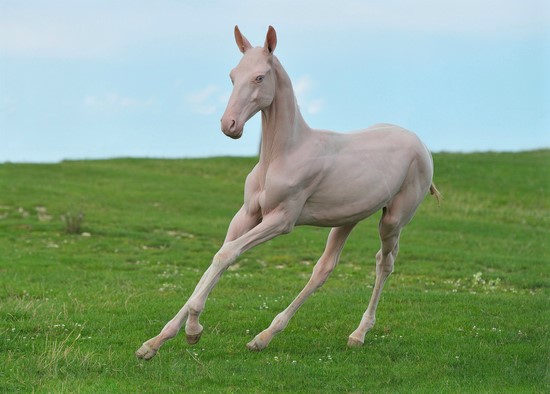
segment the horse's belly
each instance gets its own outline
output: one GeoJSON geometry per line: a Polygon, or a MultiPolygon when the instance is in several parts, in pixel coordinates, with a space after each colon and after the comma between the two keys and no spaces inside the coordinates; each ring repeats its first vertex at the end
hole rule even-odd
{"type": "Polygon", "coordinates": [[[318,210],[310,210],[305,206],[296,224],[297,225],[309,225],[325,227],[339,227],[344,225],[356,223],[370,216],[381,208],[366,210],[341,210],[341,209],[322,212],[318,210]]]}
{"type": "Polygon", "coordinates": [[[324,196],[316,195],[306,201],[296,224],[299,225],[310,225],[332,227],[336,227],[348,224],[356,223],[370,216],[387,204],[390,198],[391,194],[381,190],[376,193],[370,193],[364,192],[362,196],[355,196],[344,193],[333,193],[324,196]]]}

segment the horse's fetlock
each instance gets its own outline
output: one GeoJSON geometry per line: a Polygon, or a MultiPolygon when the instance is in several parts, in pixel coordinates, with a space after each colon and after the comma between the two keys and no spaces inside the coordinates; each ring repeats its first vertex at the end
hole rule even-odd
{"type": "Polygon", "coordinates": [[[271,325],[276,332],[282,331],[287,326],[288,322],[283,313],[279,313],[274,319],[271,325]]]}
{"type": "Polygon", "coordinates": [[[188,307],[189,315],[194,316],[199,315],[202,311],[204,308],[204,304],[197,300],[196,300],[191,299],[188,303],[188,307]]]}

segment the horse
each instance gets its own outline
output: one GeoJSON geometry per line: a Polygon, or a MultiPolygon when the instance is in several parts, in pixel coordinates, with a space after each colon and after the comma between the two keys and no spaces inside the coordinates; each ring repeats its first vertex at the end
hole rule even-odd
{"type": "Polygon", "coordinates": [[[246,345],[251,351],[259,351],[267,347],[275,335],[283,330],[306,299],[325,282],[337,264],[347,238],[357,223],[382,209],[379,227],[381,247],[376,256],[376,278],[370,302],[356,330],[349,335],[348,347],[363,346],[365,336],[375,323],[375,314],[385,281],[392,272],[398,251],[401,230],[411,219],[429,191],[439,200],[440,194],[433,182],[433,162],[430,152],[414,133],[394,125],[378,124],[356,133],[340,133],[310,128],[301,115],[289,76],[274,53],[277,43],[276,30],[270,25],[263,46],[253,47],[235,25],[234,33],[237,46],[244,56],[230,74],[233,90],[221,120],[221,130],[230,138],[237,139],[242,136],[245,123],[257,113],[261,111],[262,133],[259,161],[246,178],[244,189],[244,203],[231,221],[223,244],[198,283],[191,296],[175,316],[166,324],[158,335],[145,342],[135,353],[138,358],[150,360],[167,340],[174,338],[184,324],[188,344],[197,344],[203,331],[199,318],[209,294],[225,271],[244,252],[277,236],[291,232],[295,226],[304,225],[331,227],[325,249],[315,266],[307,284],[289,306],[275,317],[270,325],[246,345]]]}

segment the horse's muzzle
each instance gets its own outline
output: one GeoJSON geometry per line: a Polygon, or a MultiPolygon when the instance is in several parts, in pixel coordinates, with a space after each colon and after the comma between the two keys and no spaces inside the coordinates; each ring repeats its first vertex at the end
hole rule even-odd
{"type": "Polygon", "coordinates": [[[235,119],[229,118],[222,118],[221,121],[221,129],[224,134],[229,137],[233,139],[237,139],[241,137],[243,132],[243,125],[238,125],[237,121],[235,119]]]}

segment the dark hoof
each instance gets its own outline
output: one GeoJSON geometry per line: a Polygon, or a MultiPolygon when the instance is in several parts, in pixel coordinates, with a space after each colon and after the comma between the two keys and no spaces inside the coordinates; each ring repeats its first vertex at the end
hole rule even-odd
{"type": "Polygon", "coordinates": [[[200,333],[192,335],[186,335],[186,339],[188,343],[188,344],[193,345],[199,342],[200,339],[202,334],[202,330],[200,333]]]}

